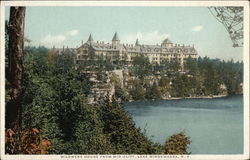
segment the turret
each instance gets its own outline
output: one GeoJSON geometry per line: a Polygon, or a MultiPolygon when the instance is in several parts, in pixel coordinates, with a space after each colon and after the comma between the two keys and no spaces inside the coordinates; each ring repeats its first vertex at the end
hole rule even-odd
{"type": "Polygon", "coordinates": [[[115,33],[112,40],[112,44],[115,45],[119,44],[120,42],[120,41],[116,32],[115,33]]]}
{"type": "Polygon", "coordinates": [[[90,33],[87,43],[92,43],[93,41],[92,35],[90,33]]]}
{"type": "Polygon", "coordinates": [[[136,39],[135,46],[139,46],[139,42],[138,39],[136,39]]]}

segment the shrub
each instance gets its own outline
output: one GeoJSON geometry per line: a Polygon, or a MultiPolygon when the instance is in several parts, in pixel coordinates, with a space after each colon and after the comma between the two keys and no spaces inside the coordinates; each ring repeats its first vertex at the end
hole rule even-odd
{"type": "Polygon", "coordinates": [[[172,135],[166,142],[165,145],[165,154],[191,154],[188,151],[188,146],[191,142],[190,137],[187,137],[184,132],[180,132],[180,133],[172,135]]]}
{"type": "Polygon", "coordinates": [[[52,144],[49,140],[45,139],[41,139],[39,136],[39,130],[36,128],[32,128],[34,129],[23,129],[20,134],[20,144],[18,143],[19,141],[19,135],[15,133],[12,129],[7,129],[5,132],[5,152],[8,154],[46,154],[50,153],[47,151],[51,148],[52,144]]]}

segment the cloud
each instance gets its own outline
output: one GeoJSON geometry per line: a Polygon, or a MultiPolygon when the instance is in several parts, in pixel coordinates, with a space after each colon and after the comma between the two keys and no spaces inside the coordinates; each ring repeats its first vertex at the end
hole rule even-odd
{"type": "Polygon", "coordinates": [[[66,34],[72,36],[73,36],[77,35],[79,31],[75,29],[75,30],[68,31],[66,34]]]}
{"type": "Polygon", "coordinates": [[[69,39],[69,36],[74,36],[78,34],[79,30],[75,29],[70,31],[63,33],[65,34],[53,35],[49,34],[40,39],[39,43],[46,46],[50,47],[56,45],[56,46],[60,46],[64,44],[62,43],[69,39]]]}
{"type": "Polygon", "coordinates": [[[198,26],[194,26],[192,29],[192,31],[197,32],[201,31],[203,28],[203,26],[201,25],[196,25],[198,26]]]}
{"type": "Polygon", "coordinates": [[[163,34],[158,32],[160,31],[154,30],[156,31],[148,32],[143,32],[145,33],[139,32],[130,34],[122,36],[121,37],[121,41],[125,43],[134,44],[136,40],[137,39],[138,39],[140,44],[161,44],[163,40],[169,37],[171,35],[167,34],[163,34]]]}
{"type": "Polygon", "coordinates": [[[40,42],[45,45],[51,45],[49,46],[53,45],[60,44],[66,40],[66,37],[63,35],[46,35],[46,36],[42,38],[40,42]]]}

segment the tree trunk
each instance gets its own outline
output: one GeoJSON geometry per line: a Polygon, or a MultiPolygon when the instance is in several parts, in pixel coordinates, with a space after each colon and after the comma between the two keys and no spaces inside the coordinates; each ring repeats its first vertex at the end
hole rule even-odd
{"type": "Polygon", "coordinates": [[[23,60],[23,55],[24,39],[25,7],[11,7],[10,10],[10,14],[8,31],[9,35],[9,53],[8,62],[9,60],[8,67],[8,80],[11,86],[11,101],[6,107],[6,127],[12,129],[18,133],[21,129],[21,112],[22,108],[21,106],[22,86],[22,82],[23,60]]]}

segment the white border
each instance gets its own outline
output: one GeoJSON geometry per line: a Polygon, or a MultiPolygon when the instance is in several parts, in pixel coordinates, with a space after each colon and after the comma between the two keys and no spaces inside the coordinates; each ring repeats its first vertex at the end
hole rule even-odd
{"type": "MultiPolygon", "coordinates": [[[[142,158],[141,155],[120,155],[121,158],[117,158],[122,160],[143,159],[157,160],[162,159],[210,159],[223,159],[228,160],[245,159],[249,159],[249,67],[249,26],[249,2],[245,1],[52,1],[5,1],[1,3],[1,44],[0,48],[1,53],[0,58],[1,62],[0,64],[1,68],[0,73],[1,79],[1,91],[0,95],[1,113],[1,121],[0,119],[1,127],[1,149],[0,147],[1,155],[1,159],[8,159],[12,160],[23,159],[28,159],[32,160],[37,159],[41,160],[54,159],[118,159],[113,157],[111,158],[104,158],[105,155],[70,155],[72,156],[62,155],[4,155],[4,123],[5,125],[4,117],[5,109],[4,104],[5,96],[5,88],[4,90],[5,82],[5,75],[4,55],[4,26],[5,12],[4,10],[5,6],[10,6],[14,5],[19,6],[244,6],[244,46],[243,50],[244,72],[244,133],[244,154],[240,155],[183,155],[185,156],[177,155],[165,155],[168,158],[157,158],[156,155],[147,155],[147,158],[142,158]],[[155,158],[150,158],[150,156],[153,157],[155,158]],[[63,158],[60,156],[64,156],[63,158]],[[70,157],[74,156],[74,158],[70,157]]],[[[163,155],[159,155],[161,157],[165,157],[163,155]]],[[[111,155],[106,155],[107,156],[113,156],[111,155]]]]}

